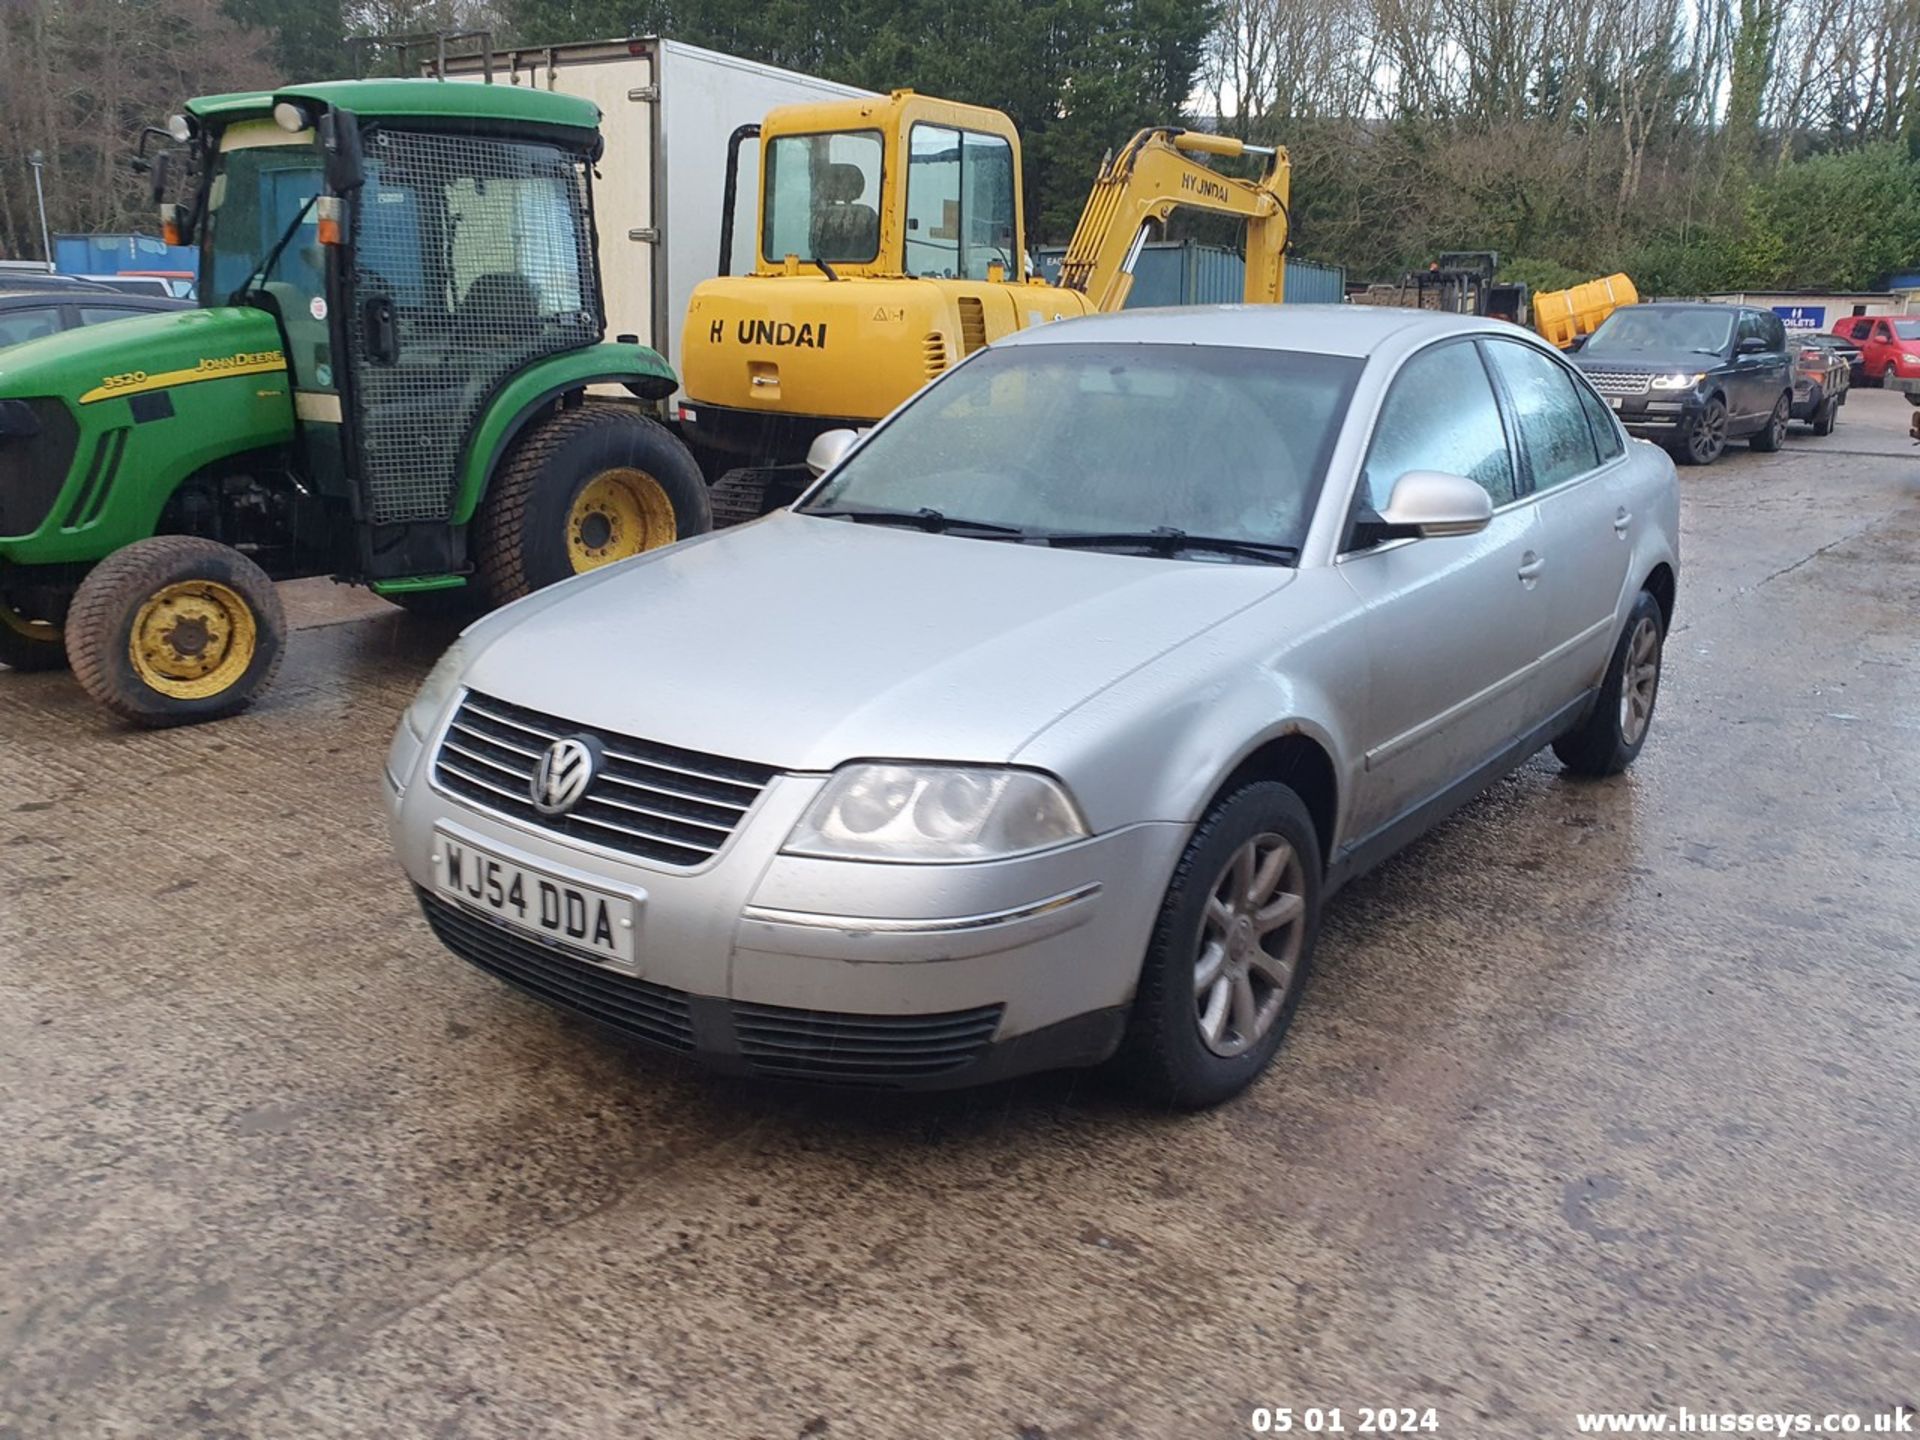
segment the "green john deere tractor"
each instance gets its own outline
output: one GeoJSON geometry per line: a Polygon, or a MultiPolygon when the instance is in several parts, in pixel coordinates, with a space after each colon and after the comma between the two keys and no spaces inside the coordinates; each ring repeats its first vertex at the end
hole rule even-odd
{"type": "Polygon", "coordinates": [[[164,228],[200,247],[199,307],[66,332],[0,350],[0,661],[18,670],[70,665],[90,695],[132,722],[170,726],[239,711],[268,685],[282,654],[286,626],[271,580],[320,574],[364,584],[406,608],[452,613],[498,605],[552,582],[710,528],[707,494],[694,458],[649,412],[677,383],[660,355],[634,343],[605,343],[592,202],[592,167],[601,147],[597,108],[581,99],[524,88],[423,80],[364,80],[198,99],[169,124],[169,145],[150,161],[157,201],[177,168],[181,203],[161,205],[164,228]]]}

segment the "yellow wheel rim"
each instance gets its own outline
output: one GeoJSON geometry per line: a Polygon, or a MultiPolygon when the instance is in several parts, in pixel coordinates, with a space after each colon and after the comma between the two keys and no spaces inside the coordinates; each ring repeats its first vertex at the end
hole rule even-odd
{"type": "Polygon", "coordinates": [[[567,541],[570,564],[575,573],[582,573],[676,541],[677,523],[672,503],[658,481],[642,470],[622,467],[605,470],[588,482],[575,499],[567,521],[567,541]]]}
{"type": "Polygon", "coordinates": [[[237,683],[250,668],[257,649],[257,628],[251,608],[235,590],[210,580],[186,580],[165,586],[148,598],[135,617],[128,648],[134,671],[146,686],[173,699],[192,700],[218,695],[237,683]]]}

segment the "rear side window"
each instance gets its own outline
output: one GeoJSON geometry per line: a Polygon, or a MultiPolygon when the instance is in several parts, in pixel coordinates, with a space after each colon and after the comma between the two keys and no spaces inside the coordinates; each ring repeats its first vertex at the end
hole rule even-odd
{"type": "Polygon", "coordinates": [[[1605,402],[1595,393],[1590,385],[1576,381],[1575,388],[1587,417],[1601,461],[1611,460],[1624,452],[1624,440],[1612,414],[1605,402]]]}
{"type": "Polygon", "coordinates": [[[0,346],[10,345],[52,334],[60,329],[59,310],[53,306],[33,306],[0,311],[0,346]]]}
{"type": "Polygon", "coordinates": [[[81,325],[92,325],[125,318],[138,314],[150,313],[133,307],[91,306],[81,306],[79,310],[79,319],[81,325]]]}
{"type": "Polygon", "coordinates": [[[1485,346],[1494,369],[1505,384],[1536,491],[1566,483],[1598,466],[1599,452],[1580,397],[1586,387],[1577,385],[1561,364],[1527,345],[1495,340],[1485,346]]]}
{"type": "Polygon", "coordinates": [[[1396,481],[1413,470],[1434,470],[1470,477],[1488,491],[1495,507],[1513,501],[1518,495],[1514,464],[1489,377],[1471,341],[1438,344],[1412,357],[1395,378],[1380,412],[1362,478],[1361,500],[1377,512],[1385,508],[1396,481]]]}

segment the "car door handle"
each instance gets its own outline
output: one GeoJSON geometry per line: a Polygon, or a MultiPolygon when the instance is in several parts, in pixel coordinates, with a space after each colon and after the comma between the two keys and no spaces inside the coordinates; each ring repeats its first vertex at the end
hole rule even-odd
{"type": "Polygon", "coordinates": [[[1516,574],[1522,582],[1530,582],[1538,578],[1545,566],[1545,558],[1530,551],[1525,554],[1516,574]]]}
{"type": "Polygon", "coordinates": [[[1622,507],[1617,513],[1612,525],[1616,533],[1625,536],[1630,526],[1632,518],[1631,512],[1622,507]]]}

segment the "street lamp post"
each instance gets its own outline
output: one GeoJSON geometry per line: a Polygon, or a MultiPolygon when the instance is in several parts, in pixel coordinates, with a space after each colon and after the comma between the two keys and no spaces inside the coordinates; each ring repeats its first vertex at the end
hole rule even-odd
{"type": "Polygon", "coordinates": [[[37,149],[30,153],[28,159],[34,173],[35,188],[43,246],[43,256],[50,270],[54,266],[47,223],[42,180],[42,171],[44,164],[44,154],[37,149]]]}

